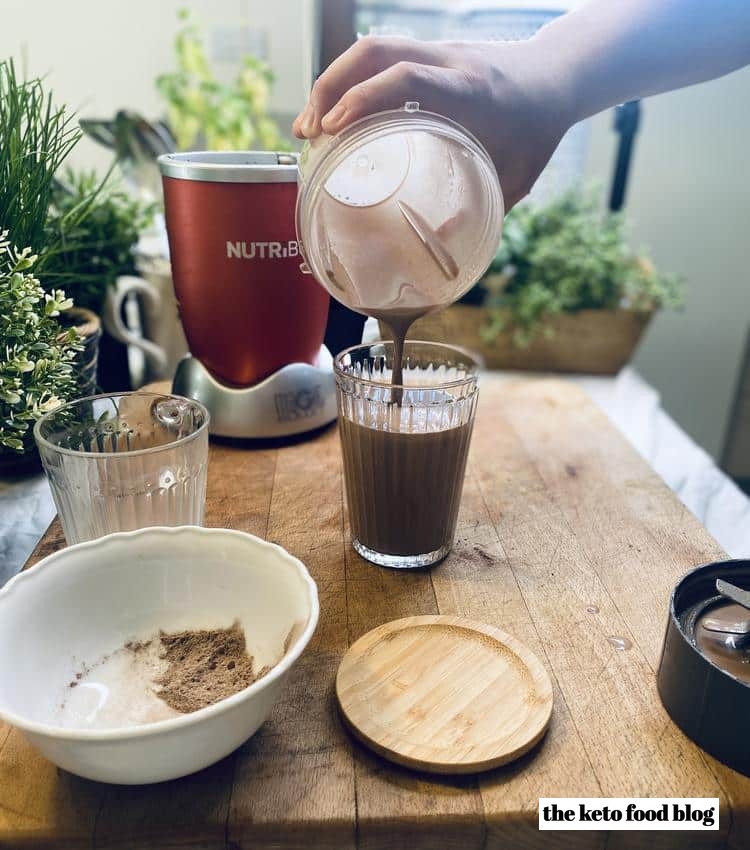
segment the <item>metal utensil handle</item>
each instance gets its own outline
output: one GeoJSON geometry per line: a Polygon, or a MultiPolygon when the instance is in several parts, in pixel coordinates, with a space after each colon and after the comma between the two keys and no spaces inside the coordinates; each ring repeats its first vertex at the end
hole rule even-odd
{"type": "Polygon", "coordinates": [[[749,610],[750,610],[750,591],[745,590],[722,579],[716,579],[716,591],[725,597],[749,610]]]}

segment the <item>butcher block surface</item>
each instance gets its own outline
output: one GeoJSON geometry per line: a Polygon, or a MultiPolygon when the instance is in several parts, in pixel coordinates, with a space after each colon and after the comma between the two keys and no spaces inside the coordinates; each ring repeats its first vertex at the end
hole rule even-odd
{"type": "MultiPolygon", "coordinates": [[[[0,847],[99,848],[281,848],[387,848],[417,850],[492,848],[741,848],[750,846],[750,781],[704,754],[674,726],[659,702],[655,682],[670,592],[677,579],[693,566],[724,557],[724,552],[580,389],[562,380],[508,380],[484,374],[455,547],[446,561],[429,570],[391,571],[363,561],[349,545],[337,428],[275,445],[213,442],[210,455],[206,525],[242,529],[282,545],[305,562],[319,588],[321,611],[319,626],[267,724],[231,757],[191,777],[159,785],[132,788],[103,785],[68,775],[37,754],[18,731],[0,724],[0,847]],[[349,735],[337,712],[334,684],[339,662],[352,642],[387,620],[426,614],[461,616],[488,623],[517,638],[537,655],[553,680],[554,707],[550,728],[541,743],[515,763],[479,775],[440,778],[398,767],[371,753],[349,735]],[[721,809],[719,832],[538,832],[538,797],[719,797],[721,809]]],[[[56,520],[30,558],[29,565],[65,544],[56,520]]]]}

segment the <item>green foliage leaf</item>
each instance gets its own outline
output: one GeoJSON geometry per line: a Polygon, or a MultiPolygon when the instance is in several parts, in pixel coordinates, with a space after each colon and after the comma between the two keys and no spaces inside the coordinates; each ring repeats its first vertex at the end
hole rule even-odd
{"type": "Polygon", "coordinates": [[[75,329],[64,330],[55,316],[71,302],[61,290],[45,292],[30,270],[35,260],[28,250],[18,252],[11,247],[7,230],[0,234],[0,447],[21,453],[28,450],[33,442],[30,425],[43,413],[75,395],[77,384],[72,362],[81,344],[75,329]]]}
{"type": "MultiPolygon", "coordinates": [[[[21,80],[17,77],[13,62],[0,62],[0,231],[11,229],[15,244],[32,246],[36,251],[45,244],[44,235],[56,172],[81,137],[74,115],[62,107],[55,107],[51,94],[46,92],[41,79],[21,80]]],[[[21,270],[30,268],[31,248],[21,262],[21,270]]]]}
{"type": "MultiPolygon", "coordinates": [[[[10,231],[14,244],[31,246],[13,254],[13,273],[7,273],[3,282],[4,288],[14,291],[25,288],[24,275],[33,267],[49,286],[63,285],[80,306],[99,311],[107,288],[118,275],[135,272],[131,250],[143,228],[149,223],[153,210],[128,196],[108,174],[102,181],[94,172],[61,172],[65,159],[81,137],[74,114],[55,106],[41,79],[20,80],[12,62],[0,62],[0,231],[10,231]]],[[[53,317],[73,302],[55,296],[40,307],[38,316],[53,317]]],[[[35,296],[18,291],[16,306],[26,308],[35,303],[35,296]]],[[[0,252],[9,247],[8,235],[0,238],[0,252]]]]}
{"type": "Polygon", "coordinates": [[[619,307],[647,311],[660,307],[678,307],[682,299],[682,284],[676,276],[659,274],[642,253],[636,254],[629,248],[623,215],[600,212],[600,202],[597,191],[569,191],[545,206],[521,205],[514,208],[505,219],[503,241],[481,285],[485,291],[484,304],[492,309],[490,322],[482,334],[488,342],[503,332],[510,332],[517,347],[527,347],[539,332],[550,333],[549,322],[554,316],[584,309],[615,309],[619,307]]]}
{"type": "Polygon", "coordinates": [[[175,38],[176,69],[156,77],[156,89],[167,104],[168,123],[180,149],[191,150],[204,146],[217,150],[235,150],[256,147],[267,150],[290,150],[291,146],[267,111],[274,75],[269,65],[253,55],[244,56],[240,68],[232,84],[224,84],[217,79],[209,63],[201,33],[191,19],[188,11],[184,9],[177,14],[182,25],[175,38]]]}
{"type": "MultiPolygon", "coordinates": [[[[155,207],[132,197],[124,191],[114,175],[108,175],[103,182],[94,171],[77,171],[67,168],[56,183],[45,231],[50,248],[40,252],[39,266],[46,284],[62,284],[77,305],[100,313],[107,289],[119,276],[136,273],[132,250],[142,232],[152,221],[155,207]]],[[[58,311],[68,309],[72,302],[64,303],[58,300],[54,309],[58,311]]]]}

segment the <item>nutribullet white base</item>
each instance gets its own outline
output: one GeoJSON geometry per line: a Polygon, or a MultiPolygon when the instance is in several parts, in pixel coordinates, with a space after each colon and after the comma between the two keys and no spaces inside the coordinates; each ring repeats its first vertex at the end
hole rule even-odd
{"type": "Polygon", "coordinates": [[[228,387],[212,376],[200,361],[190,356],[185,357],[178,365],[173,383],[173,392],[202,402],[211,414],[210,433],[218,436],[242,438],[273,438],[303,433],[323,426],[333,421],[337,414],[332,358],[327,348],[322,346],[315,365],[304,363],[288,364],[256,385],[245,388],[228,387]]]}

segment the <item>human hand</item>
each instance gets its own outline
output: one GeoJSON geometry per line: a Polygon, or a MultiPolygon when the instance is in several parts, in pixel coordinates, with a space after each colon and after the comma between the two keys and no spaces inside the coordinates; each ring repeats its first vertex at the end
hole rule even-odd
{"type": "Polygon", "coordinates": [[[496,167],[508,210],[528,193],[566,131],[575,120],[572,97],[561,75],[557,74],[533,40],[525,42],[422,42],[410,39],[364,37],[341,56],[316,81],[305,109],[294,122],[293,129],[298,138],[314,138],[322,132],[333,134],[370,113],[402,106],[406,101],[418,101],[422,109],[445,115],[469,129],[486,147],[496,167]]]}

